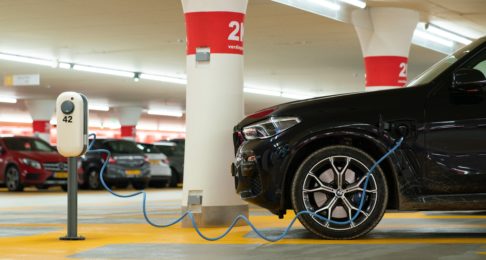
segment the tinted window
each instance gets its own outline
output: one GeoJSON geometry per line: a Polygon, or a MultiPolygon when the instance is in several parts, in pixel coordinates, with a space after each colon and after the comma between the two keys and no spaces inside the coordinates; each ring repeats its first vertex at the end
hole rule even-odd
{"type": "Polygon", "coordinates": [[[151,154],[158,154],[162,153],[158,148],[153,145],[147,144],[137,144],[137,145],[139,149],[143,150],[144,153],[151,154]]]}
{"type": "Polygon", "coordinates": [[[120,140],[116,140],[118,141],[108,141],[105,143],[107,147],[112,153],[123,154],[143,154],[142,150],[140,150],[137,146],[135,142],[120,140]]]}
{"type": "Polygon", "coordinates": [[[168,156],[173,156],[176,149],[176,146],[174,145],[156,145],[157,148],[163,153],[168,156]]]}
{"type": "Polygon", "coordinates": [[[44,152],[53,152],[55,151],[53,147],[52,147],[47,143],[43,141],[37,139],[29,138],[17,138],[13,137],[15,138],[5,138],[4,141],[8,149],[18,151],[23,151],[44,152]]]}

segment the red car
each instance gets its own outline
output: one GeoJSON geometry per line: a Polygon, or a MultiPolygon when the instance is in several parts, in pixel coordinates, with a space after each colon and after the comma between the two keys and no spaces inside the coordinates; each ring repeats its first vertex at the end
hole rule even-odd
{"type": "MultiPolygon", "coordinates": [[[[67,175],[68,177],[67,159],[62,156],[51,146],[46,142],[38,138],[30,137],[0,137],[0,183],[6,186],[9,191],[23,191],[24,187],[29,186],[35,186],[40,189],[45,189],[51,186],[61,186],[63,190],[67,190],[67,175]]],[[[78,181],[80,180],[79,176],[82,172],[78,170],[78,181]]]]}

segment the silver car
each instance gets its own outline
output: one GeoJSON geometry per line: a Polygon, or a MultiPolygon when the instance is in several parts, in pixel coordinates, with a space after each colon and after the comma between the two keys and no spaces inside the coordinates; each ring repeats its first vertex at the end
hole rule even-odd
{"type": "Polygon", "coordinates": [[[151,174],[150,181],[149,185],[153,187],[166,187],[172,177],[172,171],[169,165],[169,162],[166,155],[159,150],[158,148],[151,144],[141,143],[137,143],[138,148],[144,152],[150,164],[151,174]]]}

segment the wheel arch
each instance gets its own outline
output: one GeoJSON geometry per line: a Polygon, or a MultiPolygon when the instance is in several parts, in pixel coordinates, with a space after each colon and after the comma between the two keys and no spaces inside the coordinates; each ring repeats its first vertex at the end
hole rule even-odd
{"type": "MultiPolygon", "coordinates": [[[[388,146],[373,135],[364,131],[348,130],[344,131],[341,129],[338,131],[331,131],[318,134],[306,139],[298,145],[288,165],[283,181],[283,193],[281,199],[281,209],[292,209],[290,196],[291,190],[291,184],[297,170],[303,161],[314,152],[325,147],[333,145],[348,145],[359,149],[369,154],[375,160],[381,158],[387,151],[388,146]]],[[[389,194],[387,209],[399,209],[399,197],[397,176],[398,172],[396,165],[394,156],[390,156],[379,165],[385,173],[389,194]]]]}

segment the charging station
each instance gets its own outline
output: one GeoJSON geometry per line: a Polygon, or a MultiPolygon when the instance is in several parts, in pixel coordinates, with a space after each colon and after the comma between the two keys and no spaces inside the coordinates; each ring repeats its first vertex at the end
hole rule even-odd
{"type": "Polygon", "coordinates": [[[74,92],[64,92],[57,97],[56,104],[57,132],[57,148],[59,153],[68,159],[68,206],[67,229],[67,235],[59,239],[62,240],[84,240],[85,238],[77,234],[77,195],[78,187],[77,164],[79,157],[86,153],[88,142],[88,99],[82,94],[74,92]]]}

